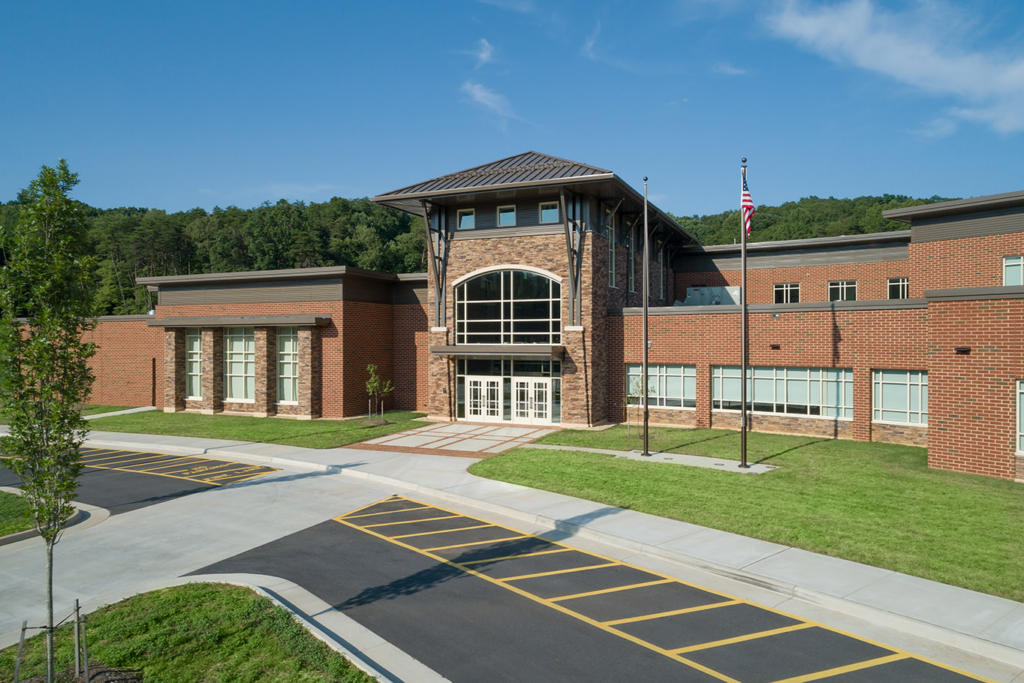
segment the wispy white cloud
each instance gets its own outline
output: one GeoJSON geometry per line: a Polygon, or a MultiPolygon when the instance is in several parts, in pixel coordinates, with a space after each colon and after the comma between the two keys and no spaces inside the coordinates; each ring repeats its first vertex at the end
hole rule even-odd
{"type": "Polygon", "coordinates": [[[483,4],[494,6],[506,10],[524,14],[529,14],[535,12],[537,8],[533,0],[477,0],[483,4]]]}
{"type": "Polygon", "coordinates": [[[493,61],[494,57],[494,46],[485,38],[481,38],[478,42],[477,49],[471,52],[477,59],[476,67],[478,68],[493,61]]]}
{"type": "Polygon", "coordinates": [[[740,68],[727,63],[721,63],[713,66],[713,71],[720,74],[732,76],[740,76],[745,75],[749,72],[746,69],[740,68]]]}
{"type": "Polygon", "coordinates": [[[604,50],[598,49],[598,40],[601,34],[602,27],[601,22],[597,22],[593,30],[586,38],[579,53],[587,59],[596,63],[603,63],[631,73],[650,75],[657,74],[661,75],[677,73],[682,70],[679,66],[660,64],[642,64],[620,59],[607,55],[604,50]]]}
{"type": "Polygon", "coordinates": [[[507,97],[502,94],[474,81],[465,81],[460,89],[470,103],[488,112],[496,117],[502,130],[506,129],[508,120],[522,120],[514,112],[507,97]]]}
{"type": "Polygon", "coordinates": [[[919,137],[934,139],[946,138],[957,130],[958,126],[957,122],[947,117],[938,117],[928,122],[912,132],[919,137]]]}
{"type": "Polygon", "coordinates": [[[975,25],[969,16],[941,0],[920,0],[911,10],[892,12],[879,7],[871,0],[850,0],[824,5],[811,4],[803,0],[781,0],[767,18],[768,24],[776,34],[839,64],[850,65],[880,74],[933,95],[951,97],[959,102],[930,124],[932,130],[948,135],[954,130],[956,120],[982,123],[1001,133],[1024,132],[1024,50],[1015,45],[1000,49],[972,50],[965,39],[974,33],[975,25]]]}

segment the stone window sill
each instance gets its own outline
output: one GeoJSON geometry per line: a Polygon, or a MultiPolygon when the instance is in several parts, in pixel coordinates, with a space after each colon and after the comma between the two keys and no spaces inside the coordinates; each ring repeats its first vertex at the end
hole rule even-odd
{"type": "Polygon", "coordinates": [[[275,404],[277,405],[290,406],[297,406],[299,402],[295,401],[279,401],[275,404]]]}
{"type": "Polygon", "coordinates": [[[223,399],[225,404],[233,403],[244,404],[254,404],[256,399],[223,399]]]}
{"type": "MultiPolygon", "coordinates": [[[[781,417],[803,419],[822,420],[846,422],[853,422],[853,418],[834,416],[797,414],[787,413],[773,413],[756,411],[746,411],[749,416],[781,417]]],[[[712,413],[734,414],[740,415],[741,411],[737,409],[712,409],[712,413]]]]}
{"type": "Polygon", "coordinates": [[[872,420],[872,424],[888,425],[902,427],[927,428],[929,424],[925,423],[917,423],[901,422],[877,420],[872,420]]]}

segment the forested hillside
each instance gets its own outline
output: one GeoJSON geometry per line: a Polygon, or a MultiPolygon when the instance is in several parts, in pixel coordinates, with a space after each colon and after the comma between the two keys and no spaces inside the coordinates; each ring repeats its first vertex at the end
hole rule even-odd
{"type": "MultiPolygon", "coordinates": [[[[395,273],[424,271],[426,267],[425,244],[422,220],[362,199],[335,198],[325,203],[288,202],[283,200],[249,209],[234,207],[168,213],[162,210],[130,208],[100,209],[82,205],[91,224],[90,246],[97,261],[97,314],[145,313],[147,309],[146,288],[135,285],[137,278],[148,276],[344,265],[395,273]]],[[[759,206],[753,220],[752,241],[766,241],[855,234],[904,229],[904,225],[882,219],[882,210],[934,202],[942,198],[918,199],[895,195],[842,199],[810,197],[776,207],[759,206]]],[[[739,211],[704,216],[678,217],[678,221],[705,245],[733,243],[739,236],[739,211]]],[[[0,206],[0,225],[15,225],[22,202],[16,200],[0,206]]]]}
{"type": "MultiPolygon", "coordinates": [[[[148,276],[344,265],[395,273],[424,271],[426,262],[422,220],[375,204],[366,199],[333,199],[325,203],[279,202],[248,209],[233,207],[170,213],[162,210],[129,208],[99,209],[83,205],[91,226],[90,247],[97,260],[97,314],[146,313],[147,306],[146,289],[135,284],[137,278],[148,276]]],[[[0,206],[0,224],[7,226],[16,223],[20,209],[19,200],[0,206]]]]}
{"type": "MultiPolygon", "coordinates": [[[[757,206],[752,222],[750,241],[756,242],[798,239],[870,233],[906,229],[906,225],[882,218],[883,210],[913,206],[947,200],[943,198],[915,199],[900,195],[882,195],[846,199],[807,197],[795,202],[788,202],[778,206],[757,206]]],[[[731,244],[740,238],[740,221],[739,210],[710,215],[674,218],[704,245],[731,244]]]]}

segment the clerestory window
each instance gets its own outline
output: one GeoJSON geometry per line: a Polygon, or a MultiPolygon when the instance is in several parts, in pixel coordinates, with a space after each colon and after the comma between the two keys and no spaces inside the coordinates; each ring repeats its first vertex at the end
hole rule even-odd
{"type": "Polygon", "coordinates": [[[457,285],[455,291],[456,344],[561,344],[561,295],[559,283],[541,274],[519,270],[502,270],[480,275],[457,285]]]}

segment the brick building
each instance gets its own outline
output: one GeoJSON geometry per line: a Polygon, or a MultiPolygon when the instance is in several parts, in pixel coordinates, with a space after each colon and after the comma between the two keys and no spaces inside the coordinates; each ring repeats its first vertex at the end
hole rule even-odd
{"type": "MultiPolygon", "coordinates": [[[[104,318],[93,333],[101,348],[95,359],[97,400],[183,410],[301,418],[341,418],[366,413],[366,365],[373,363],[398,387],[388,408],[421,410],[440,420],[585,426],[624,420],[640,392],[643,196],[608,170],[530,152],[392,191],[373,201],[423,217],[428,227],[429,268],[425,274],[391,275],[345,267],[142,278],[159,299],[153,315],[104,318]]],[[[932,467],[1024,480],[1024,191],[890,211],[884,215],[909,227],[893,232],[748,245],[749,404],[752,429],[927,446],[932,467]]],[[[702,247],[664,212],[650,206],[650,393],[652,424],[739,428],[739,246],[702,247]]]]}

